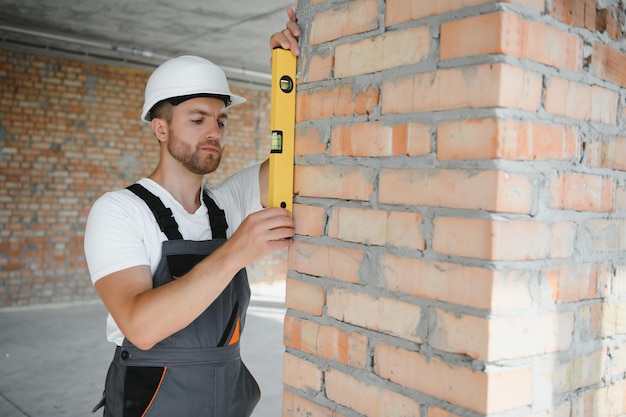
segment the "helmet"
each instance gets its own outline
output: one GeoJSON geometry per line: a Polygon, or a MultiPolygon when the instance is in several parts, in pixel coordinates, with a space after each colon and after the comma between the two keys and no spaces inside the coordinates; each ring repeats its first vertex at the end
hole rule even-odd
{"type": "Polygon", "coordinates": [[[235,95],[231,92],[225,75],[222,69],[208,60],[200,57],[187,55],[169,60],[160,65],[151,75],[146,85],[145,92],[145,99],[141,119],[146,122],[150,121],[149,111],[159,102],[166,99],[183,96],[203,94],[220,95],[230,97],[230,101],[226,107],[230,107],[245,102],[245,98],[235,95]]]}

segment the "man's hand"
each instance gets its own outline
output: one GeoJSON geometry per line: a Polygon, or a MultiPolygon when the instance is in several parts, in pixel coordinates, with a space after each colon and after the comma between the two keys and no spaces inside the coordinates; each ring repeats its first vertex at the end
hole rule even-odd
{"type": "Polygon", "coordinates": [[[231,260],[237,263],[235,271],[276,250],[288,247],[295,232],[293,219],[287,210],[280,208],[267,208],[250,215],[243,221],[237,230],[224,244],[218,251],[228,254],[229,265],[231,260]]]}
{"type": "Polygon", "coordinates": [[[273,34],[270,38],[270,48],[274,49],[278,47],[288,50],[291,50],[294,55],[299,56],[300,54],[300,49],[298,45],[298,39],[301,33],[300,29],[297,23],[297,19],[295,11],[289,7],[286,11],[289,19],[286,24],[286,28],[279,32],[273,34]]]}

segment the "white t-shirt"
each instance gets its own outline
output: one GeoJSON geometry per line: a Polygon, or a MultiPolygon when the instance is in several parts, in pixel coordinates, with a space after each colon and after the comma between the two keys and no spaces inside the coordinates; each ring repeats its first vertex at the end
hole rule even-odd
{"type": "MultiPolygon", "coordinates": [[[[112,273],[135,266],[149,265],[153,275],[161,258],[162,242],[168,239],[160,229],[154,215],[144,201],[126,188],[104,194],[92,206],[87,221],[84,240],[84,248],[89,271],[93,284],[99,279],[112,273]]],[[[249,214],[261,210],[259,180],[259,165],[255,165],[232,176],[216,188],[208,190],[209,194],[220,208],[224,210],[228,224],[227,237],[230,237],[249,214]]],[[[188,213],[171,194],[151,179],[143,178],[137,182],[160,198],[165,206],[171,209],[184,240],[207,240],[212,238],[207,209],[202,200],[199,210],[192,214],[188,213]]],[[[124,336],[109,313],[107,320],[107,339],[121,346],[124,336]]]]}

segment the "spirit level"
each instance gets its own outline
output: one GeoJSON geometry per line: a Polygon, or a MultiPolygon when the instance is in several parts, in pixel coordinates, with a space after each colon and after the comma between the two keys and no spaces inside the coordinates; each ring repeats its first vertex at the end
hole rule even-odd
{"type": "Polygon", "coordinates": [[[275,48],[272,53],[271,114],[270,118],[271,140],[271,151],[269,159],[269,206],[274,207],[282,207],[292,212],[293,188],[295,104],[296,58],[289,50],[275,48]]]}

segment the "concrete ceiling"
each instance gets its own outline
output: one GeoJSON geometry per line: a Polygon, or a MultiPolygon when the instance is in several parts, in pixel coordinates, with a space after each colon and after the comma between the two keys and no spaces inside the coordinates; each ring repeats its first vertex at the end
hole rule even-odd
{"type": "Polygon", "coordinates": [[[6,0],[0,0],[0,47],[76,59],[151,69],[168,58],[185,54],[199,55],[208,58],[224,69],[232,83],[269,85],[270,64],[269,38],[271,34],[284,28],[287,17],[285,9],[297,5],[295,0],[6,0]]]}

